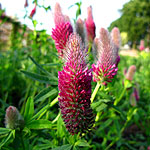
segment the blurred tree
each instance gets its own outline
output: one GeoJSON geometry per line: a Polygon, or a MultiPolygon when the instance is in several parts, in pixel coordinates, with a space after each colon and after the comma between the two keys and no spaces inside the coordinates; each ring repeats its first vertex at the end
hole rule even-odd
{"type": "Polygon", "coordinates": [[[140,40],[146,38],[147,42],[147,46],[150,46],[150,0],[130,0],[128,3],[124,4],[123,8],[120,11],[122,14],[120,18],[111,23],[109,30],[113,30],[111,29],[116,26],[117,27],[119,28],[121,32],[127,32],[128,36],[128,40],[132,42],[132,46],[135,47],[137,43],[139,43],[140,40]]]}

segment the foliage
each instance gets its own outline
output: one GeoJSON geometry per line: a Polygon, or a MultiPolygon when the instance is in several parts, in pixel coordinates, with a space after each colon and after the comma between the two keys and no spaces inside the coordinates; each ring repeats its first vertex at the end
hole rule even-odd
{"type": "MultiPolygon", "coordinates": [[[[150,17],[150,11],[149,9],[150,5],[150,1],[148,0],[132,0],[125,4],[124,4],[123,8],[120,10],[121,14],[121,17],[110,24],[109,30],[113,30],[111,29],[116,26],[120,29],[121,32],[127,32],[128,36],[128,40],[132,42],[132,44],[136,44],[139,43],[140,40],[145,38],[145,40],[150,40],[148,34],[149,36],[150,31],[150,27],[149,23],[150,17]]],[[[150,43],[146,44],[149,46],[150,43]]]]}

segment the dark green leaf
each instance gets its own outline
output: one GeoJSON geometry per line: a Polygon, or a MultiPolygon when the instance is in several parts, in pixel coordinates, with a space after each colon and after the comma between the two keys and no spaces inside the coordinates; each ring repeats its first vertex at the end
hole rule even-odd
{"type": "Polygon", "coordinates": [[[15,130],[12,130],[8,135],[8,136],[3,139],[0,143],[0,149],[7,143],[13,141],[13,138],[15,134],[15,130]]]}
{"type": "Polygon", "coordinates": [[[0,136],[2,134],[6,134],[10,132],[11,130],[12,129],[2,128],[0,126],[0,136]]]}
{"type": "Polygon", "coordinates": [[[49,97],[53,95],[57,94],[57,90],[55,89],[51,90],[51,87],[49,87],[44,89],[37,95],[36,96],[34,99],[36,104],[37,103],[44,100],[49,97]]]}
{"type": "MultiPolygon", "coordinates": [[[[23,73],[28,77],[32,79],[40,82],[43,83],[51,84],[51,82],[47,76],[45,76],[33,73],[26,71],[20,71],[23,73]]],[[[53,83],[56,85],[57,82],[53,82],[52,80],[52,84],[53,83]]]]}
{"type": "Polygon", "coordinates": [[[51,149],[53,150],[71,150],[72,146],[73,145],[68,144],[67,145],[63,145],[56,148],[51,149]]]}

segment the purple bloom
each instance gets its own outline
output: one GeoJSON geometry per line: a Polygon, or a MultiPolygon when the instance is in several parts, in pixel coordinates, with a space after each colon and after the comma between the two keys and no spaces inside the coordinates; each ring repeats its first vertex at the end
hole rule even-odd
{"type": "Polygon", "coordinates": [[[77,134],[78,132],[83,133],[89,130],[90,127],[92,127],[94,121],[94,117],[92,111],[91,107],[90,109],[91,87],[92,75],[91,70],[88,70],[88,69],[85,58],[87,50],[82,46],[81,38],[77,35],[75,34],[71,34],[68,41],[66,45],[66,48],[64,53],[64,57],[66,61],[62,71],[58,71],[58,87],[60,92],[59,95],[59,105],[61,110],[62,116],[63,119],[66,125],[66,127],[71,134],[77,134]]]}
{"type": "Polygon", "coordinates": [[[95,64],[92,65],[93,71],[93,76],[94,74],[93,80],[96,82],[100,81],[102,83],[106,85],[106,82],[111,82],[111,79],[117,74],[118,68],[116,67],[116,63],[117,57],[116,52],[117,50],[110,36],[108,31],[103,28],[101,28],[100,31],[100,37],[98,39],[94,40],[96,42],[95,45],[97,56],[97,62],[96,66],[95,64]]]}
{"type": "Polygon", "coordinates": [[[63,50],[65,49],[67,40],[68,40],[69,36],[73,31],[73,29],[70,23],[68,22],[66,23],[62,23],[58,25],[56,25],[55,29],[52,29],[52,35],[51,35],[54,40],[55,40],[55,44],[56,48],[58,51],[59,56],[62,57],[63,57],[63,50]]]}

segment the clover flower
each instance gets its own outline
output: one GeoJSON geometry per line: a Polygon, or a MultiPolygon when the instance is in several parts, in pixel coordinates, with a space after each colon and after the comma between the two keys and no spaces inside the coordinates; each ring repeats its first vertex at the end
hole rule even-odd
{"type": "Polygon", "coordinates": [[[85,28],[84,21],[80,18],[79,18],[76,23],[75,27],[76,29],[77,34],[78,33],[81,38],[83,43],[85,43],[85,36],[86,38],[85,32],[85,28]]]}
{"type": "Polygon", "coordinates": [[[62,57],[63,57],[63,50],[65,49],[66,43],[69,37],[69,36],[73,31],[73,29],[69,20],[69,17],[65,15],[62,14],[61,8],[59,4],[60,3],[56,3],[55,7],[54,16],[55,28],[52,29],[52,35],[51,35],[54,40],[55,40],[55,44],[56,48],[58,51],[59,56],[62,57]]]}
{"type": "Polygon", "coordinates": [[[100,30],[100,36],[97,40],[97,38],[94,40],[95,44],[94,48],[96,48],[97,60],[97,64],[92,64],[93,72],[93,81],[98,82],[98,81],[106,85],[106,82],[111,82],[111,79],[117,74],[118,68],[116,66],[116,61],[117,57],[116,52],[117,50],[113,42],[109,33],[106,29],[102,28],[100,30]]]}
{"type": "Polygon", "coordinates": [[[87,18],[85,22],[86,29],[88,41],[89,43],[93,43],[93,41],[95,37],[95,32],[96,28],[95,24],[93,20],[92,12],[92,8],[90,5],[87,9],[87,18]]]}
{"type": "Polygon", "coordinates": [[[119,61],[120,63],[120,58],[119,54],[118,54],[121,43],[121,37],[119,29],[116,27],[114,27],[111,32],[112,42],[113,40],[114,45],[116,48],[116,54],[114,55],[118,56],[116,58],[116,66],[118,66],[119,61]]]}
{"type": "Polygon", "coordinates": [[[36,10],[36,2],[35,5],[30,14],[30,17],[33,18],[34,14],[35,16],[36,10]]]}
{"type": "Polygon", "coordinates": [[[94,121],[94,117],[92,111],[91,107],[90,109],[91,87],[92,75],[91,70],[89,70],[86,63],[86,58],[85,60],[87,50],[82,46],[81,38],[76,34],[71,34],[66,44],[66,48],[64,53],[65,65],[63,68],[63,70],[58,72],[58,87],[60,92],[59,95],[59,104],[61,111],[62,117],[65,123],[66,127],[71,134],[76,134],[79,132],[82,134],[89,130],[92,126],[94,121]]]}
{"type": "Polygon", "coordinates": [[[126,76],[126,79],[132,81],[136,70],[136,66],[135,65],[131,65],[128,70],[125,76],[126,76]]]}
{"type": "Polygon", "coordinates": [[[5,120],[6,128],[14,129],[21,126],[22,125],[24,121],[16,107],[12,106],[9,106],[6,110],[5,120]]]}

